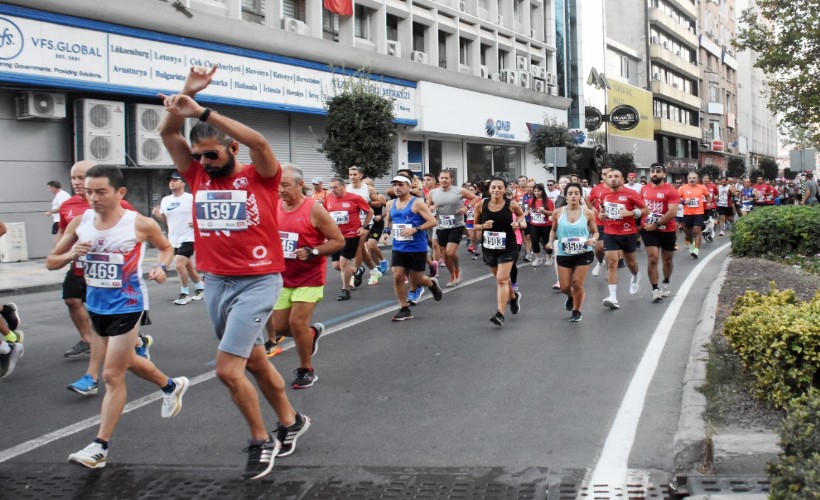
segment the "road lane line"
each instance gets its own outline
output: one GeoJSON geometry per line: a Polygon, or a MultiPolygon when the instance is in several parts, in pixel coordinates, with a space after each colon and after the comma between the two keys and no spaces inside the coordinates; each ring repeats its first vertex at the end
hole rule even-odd
{"type": "Polygon", "coordinates": [[[609,432],[597,463],[588,482],[589,485],[604,484],[609,485],[610,489],[624,485],[627,477],[628,469],[628,460],[633,446],[639,420],[642,414],[648,389],[657,368],[659,360],[675,320],[690,290],[708,263],[732,244],[726,243],[713,251],[692,270],[674,297],[661,319],[634,373],[609,432]]]}
{"type": "MultiPolygon", "coordinates": [[[[7,461],[63,438],[99,425],[100,419],[98,415],[80,421],[4,450],[0,451],[0,463],[7,461]]],[[[323,338],[391,312],[396,308],[396,303],[392,301],[380,304],[372,305],[356,311],[356,315],[381,304],[381,308],[327,329],[323,335],[323,338]]],[[[124,415],[160,400],[162,396],[162,392],[156,392],[127,403],[122,414],[124,415]]],[[[491,273],[463,282],[460,286],[442,290],[446,294],[467,286],[494,277],[491,273]]],[[[200,375],[190,378],[190,386],[194,386],[215,378],[215,370],[211,370],[200,375]]],[[[292,342],[283,347],[283,351],[291,349],[295,346],[292,342]]],[[[326,323],[332,324],[349,315],[344,315],[326,323]]],[[[432,299],[430,293],[420,301],[432,299]]]]}

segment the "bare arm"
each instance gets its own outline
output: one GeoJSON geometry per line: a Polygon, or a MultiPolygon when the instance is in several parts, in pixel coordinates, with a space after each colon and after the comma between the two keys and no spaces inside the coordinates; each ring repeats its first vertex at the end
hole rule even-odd
{"type": "Polygon", "coordinates": [[[147,241],[154,247],[159,250],[158,259],[159,264],[149,271],[148,276],[148,280],[153,280],[161,284],[165,282],[167,278],[164,267],[169,266],[173,258],[173,248],[165,236],[164,236],[158,223],[154,220],[139,214],[137,217],[136,226],[137,237],[143,241],[147,241]]]}
{"type": "MultiPolygon", "coordinates": [[[[554,220],[552,225],[548,239],[547,248],[554,250],[554,242],[557,236],[557,232],[558,222],[560,219],[563,207],[557,209],[553,212],[553,216],[554,220]]],[[[593,222],[594,222],[594,217],[592,218],[593,222]]],[[[596,230],[597,232],[597,225],[596,230]]]]}
{"type": "Polygon", "coordinates": [[[66,228],[62,236],[50,254],[46,257],[46,268],[50,270],[58,270],[62,268],[67,264],[77,259],[78,257],[87,253],[90,247],[90,242],[86,242],[78,243],[78,238],[75,231],[81,222],[82,217],[75,217],[66,228]]]}
{"type": "Polygon", "coordinates": [[[7,230],[5,223],[1,222],[0,223],[0,237],[1,237],[6,234],[7,230]]]}
{"type": "MultiPolygon", "coordinates": [[[[591,237],[588,241],[588,245],[594,246],[597,242],[600,236],[598,230],[593,211],[585,208],[584,211],[586,219],[587,218],[589,233],[590,231],[591,237]]],[[[555,227],[555,224],[552,226],[555,227]]]]}
{"type": "Polygon", "coordinates": [[[424,218],[426,220],[422,225],[418,226],[418,230],[421,231],[426,230],[432,228],[436,225],[436,220],[427,204],[420,199],[416,199],[413,205],[413,211],[424,218]]]}

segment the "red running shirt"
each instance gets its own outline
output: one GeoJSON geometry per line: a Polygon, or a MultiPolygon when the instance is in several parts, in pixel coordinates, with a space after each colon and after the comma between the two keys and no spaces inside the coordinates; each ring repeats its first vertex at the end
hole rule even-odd
{"type": "Polygon", "coordinates": [[[610,191],[610,188],[604,183],[599,183],[591,189],[588,199],[593,208],[596,212],[596,223],[599,227],[604,225],[604,221],[600,218],[601,208],[601,198],[603,194],[610,191]]]}
{"type": "Polygon", "coordinates": [[[550,215],[539,213],[538,210],[542,208],[547,211],[554,212],[554,204],[551,200],[547,199],[547,206],[543,206],[543,200],[539,199],[533,199],[529,207],[530,213],[530,224],[536,226],[551,226],[552,222],[550,219],[550,215]]]}
{"type": "MultiPolygon", "coordinates": [[[[653,182],[642,187],[641,194],[647,207],[651,211],[644,219],[643,224],[649,224],[656,223],[668,212],[670,202],[675,203],[679,203],[680,197],[678,191],[672,185],[665,183],[659,186],[655,186],[653,182]]],[[[676,232],[676,222],[674,216],[667,224],[658,228],[659,232],[676,232]]]]}
{"type": "Polygon", "coordinates": [[[306,197],[300,206],[289,212],[285,210],[282,200],[277,215],[277,219],[286,267],[282,275],[284,288],[292,288],[324,286],[326,277],[326,257],[322,256],[303,261],[296,258],[295,250],[304,247],[317,247],[326,242],[326,238],[311,222],[310,214],[315,202],[311,197],[306,197]]]}
{"type": "Polygon", "coordinates": [[[718,193],[718,187],[715,183],[703,184],[707,191],[712,197],[711,202],[707,203],[706,208],[709,209],[714,209],[717,207],[718,193]]]}
{"type": "Polygon", "coordinates": [[[643,208],[645,204],[640,194],[632,189],[621,187],[616,192],[607,187],[600,199],[602,208],[607,214],[607,219],[603,221],[604,233],[606,234],[622,236],[637,233],[636,220],[632,217],[623,217],[619,211],[624,209],[631,211],[637,208],[643,208]]]}
{"type": "Polygon", "coordinates": [[[371,209],[369,205],[361,196],[348,192],[342,198],[338,198],[330,191],[325,200],[324,205],[339,228],[345,238],[353,238],[358,236],[357,232],[362,226],[362,221],[359,216],[359,210],[366,212],[371,209]]]}

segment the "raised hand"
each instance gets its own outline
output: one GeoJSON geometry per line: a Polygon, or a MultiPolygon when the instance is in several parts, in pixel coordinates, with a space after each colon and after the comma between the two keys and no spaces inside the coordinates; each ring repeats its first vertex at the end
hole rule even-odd
{"type": "Polygon", "coordinates": [[[204,90],[211,82],[213,76],[217,69],[217,65],[210,68],[196,66],[192,66],[185,82],[182,92],[183,93],[192,97],[196,95],[199,91],[204,90]]]}
{"type": "Polygon", "coordinates": [[[158,94],[163,101],[163,104],[167,112],[173,115],[184,117],[199,117],[205,109],[197,103],[189,96],[181,94],[175,94],[168,96],[162,94],[158,94]]]}

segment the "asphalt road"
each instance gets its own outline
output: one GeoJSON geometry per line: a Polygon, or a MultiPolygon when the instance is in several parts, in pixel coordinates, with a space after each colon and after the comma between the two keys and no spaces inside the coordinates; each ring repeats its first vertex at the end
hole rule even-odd
{"type": "MultiPolygon", "coordinates": [[[[312,389],[287,391],[295,408],[311,417],[314,424],[300,441],[297,453],[276,463],[299,466],[348,465],[402,467],[537,467],[590,469],[595,466],[637,366],[672,299],[653,305],[643,249],[637,251],[644,276],[640,294],[628,295],[628,271],[619,272],[620,310],[611,311],[600,306],[607,289],[605,276],[587,278],[587,300],[582,323],[568,323],[562,295],[550,288],[555,279],[552,267],[521,267],[522,312],[498,328],[487,321],[495,309],[495,283],[480,261],[470,261],[461,247],[465,284],[446,292],[443,301],[435,303],[428,292],[414,311],[415,319],[397,324],[389,320],[396,307],[389,273],[378,286],[363,285],[348,302],[336,302],[339,277],[330,272],[325,301],[318,306],[314,319],[329,326],[314,363],[320,379],[312,389]]],[[[156,338],[151,357],[170,376],[185,375],[195,382],[186,395],[182,412],[171,421],[160,418],[160,401],[140,402],[140,398],[159,394],[153,386],[129,374],[129,401],[138,403],[124,415],[111,442],[108,464],[182,464],[190,466],[244,466],[247,429],[212,369],[217,344],[203,303],[174,306],[178,283],[174,280],[162,286],[150,284],[152,325],[143,330],[156,338]]],[[[83,374],[87,360],[66,360],[62,353],[78,339],[57,291],[16,297],[26,334],[26,353],[12,376],[0,382],[3,431],[0,435],[0,463],[59,463],[93,439],[102,395],[82,398],[64,387],[83,374]]],[[[693,332],[707,290],[723,264],[727,248],[704,265],[704,260],[725,242],[705,243],[698,262],[680,251],[672,281],[674,294],[692,271],[701,271],[670,326],[671,331],[646,394],[628,461],[630,469],[672,470],[672,439],[678,419],[682,379],[693,332]]],[[[289,383],[298,364],[293,349],[272,360],[289,383]]],[[[265,417],[273,429],[276,418],[266,406],[265,417]]]]}

